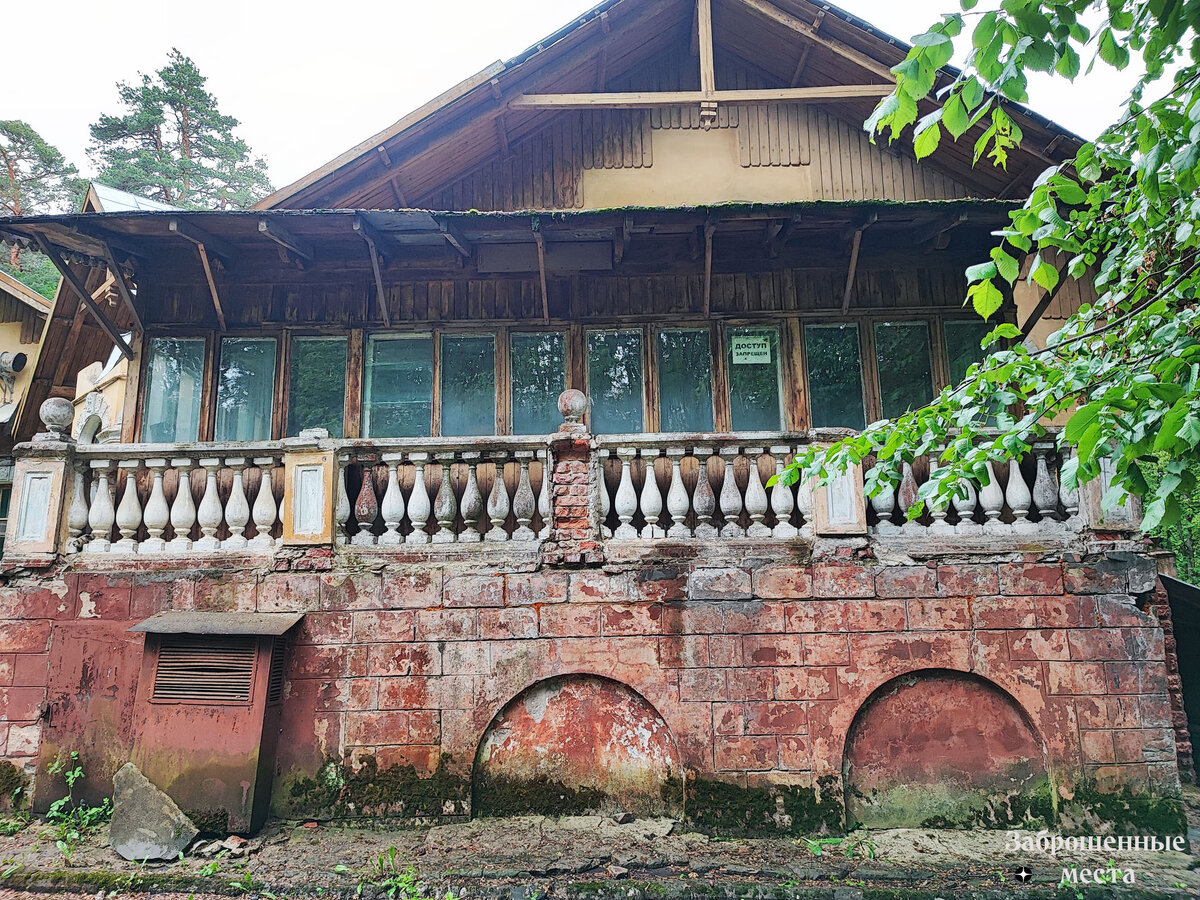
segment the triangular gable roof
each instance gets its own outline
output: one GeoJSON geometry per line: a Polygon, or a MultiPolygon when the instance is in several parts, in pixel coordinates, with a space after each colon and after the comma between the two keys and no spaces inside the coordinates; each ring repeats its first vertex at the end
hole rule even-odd
{"type": "Polygon", "coordinates": [[[83,212],[110,212],[155,210],[160,211],[174,211],[180,208],[165,203],[117,189],[97,181],[91,181],[83,207],[83,212]]]}
{"type": "Polygon", "coordinates": [[[11,297],[17,301],[43,315],[48,314],[52,307],[52,302],[14,277],[0,270],[0,293],[11,297]]]}
{"type": "MultiPolygon", "coordinates": [[[[496,62],[311,173],[260,202],[256,208],[392,208],[408,206],[499,157],[507,156],[512,145],[546,128],[563,112],[510,108],[509,102],[520,94],[546,92],[594,92],[662,55],[694,43],[695,0],[607,0],[507,62],[496,62]]],[[[905,58],[909,46],[837,7],[799,0],[712,0],[714,43],[719,68],[722,59],[752,68],[770,86],[824,86],[887,82],[890,68],[905,58]]],[[[967,186],[975,196],[1010,198],[1025,193],[1040,170],[1072,155],[1082,139],[1018,104],[1006,104],[1026,134],[1023,147],[1011,155],[1008,171],[973,165],[971,133],[956,142],[943,141],[930,166],[967,186]]],[[[867,97],[818,107],[860,128],[877,99],[867,97]]]]}

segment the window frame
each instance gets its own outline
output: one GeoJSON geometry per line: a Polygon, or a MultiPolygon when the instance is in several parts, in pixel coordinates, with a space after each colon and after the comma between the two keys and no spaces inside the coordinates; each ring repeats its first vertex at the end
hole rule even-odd
{"type": "MultiPolygon", "coordinates": [[[[713,431],[719,431],[720,413],[718,401],[718,376],[715,350],[720,344],[711,323],[696,325],[675,325],[671,326],[655,325],[648,325],[650,365],[645,367],[644,379],[647,383],[643,391],[649,395],[649,403],[653,410],[653,432],[662,434],[662,403],[660,378],[661,368],[659,337],[663,332],[703,332],[707,334],[709,355],[710,406],[712,414],[713,431]]],[[[688,432],[665,432],[669,433],[690,433],[688,432]]]]}
{"type": "Polygon", "coordinates": [[[575,352],[573,333],[570,326],[523,323],[519,325],[508,326],[498,330],[497,359],[498,376],[497,391],[497,414],[501,430],[496,434],[511,436],[516,435],[513,418],[514,405],[512,395],[512,337],[516,334],[533,334],[554,333],[562,335],[564,349],[563,390],[572,388],[573,359],[575,352]],[[505,385],[505,390],[498,389],[500,384],[505,385]]]}
{"type": "MultiPolygon", "coordinates": [[[[282,373],[281,402],[282,410],[280,435],[284,438],[288,437],[288,426],[290,414],[291,374],[291,367],[293,356],[293,343],[297,340],[342,340],[346,342],[346,380],[343,391],[342,432],[343,439],[351,437],[350,424],[354,406],[351,393],[352,381],[359,381],[361,391],[361,380],[350,377],[355,365],[354,358],[354,334],[362,335],[361,330],[348,330],[338,333],[301,329],[290,329],[285,332],[286,339],[279,351],[285,358],[281,365],[282,373]]],[[[352,436],[358,436],[356,430],[352,436]]]]}
{"type": "Polygon", "coordinates": [[[585,421],[590,432],[593,428],[592,421],[592,393],[590,389],[588,336],[593,333],[635,332],[640,334],[641,342],[641,407],[642,431],[636,433],[656,433],[658,425],[657,397],[653,396],[650,384],[651,379],[649,374],[652,362],[649,347],[649,324],[637,325],[616,323],[609,325],[585,325],[582,329],[582,372],[584,385],[581,389],[589,399],[585,421]]]}

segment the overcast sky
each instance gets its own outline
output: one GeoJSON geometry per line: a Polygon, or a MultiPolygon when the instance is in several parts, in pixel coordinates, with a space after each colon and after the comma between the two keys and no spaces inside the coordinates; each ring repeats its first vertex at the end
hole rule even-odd
{"type": "MultiPolygon", "coordinates": [[[[347,0],[336,1],[210,0],[202,4],[143,0],[59,0],[5,4],[4,29],[26,39],[5,41],[0,119],[24,119],[86,173],[91,171],[87,157],[88,127],[102,112],[119,112],[115,83],[161,67],[173,45],[195,60],[224,112],[241,120],[240,135],[267,160],[274,185],[288,184],[384,128],[409,111],[497,59],[509,59],[593,6],[593,0],[347,0]]],[[[1031,85],[1031,105],[1039,112],[1089,138],[1115,118],[1126,80],[1100,67],[1073,86],[1042,78],[1031,85]]],[[[952,0],[842,0],[841,6],[905,41],[956,2],[952,0]]]]}

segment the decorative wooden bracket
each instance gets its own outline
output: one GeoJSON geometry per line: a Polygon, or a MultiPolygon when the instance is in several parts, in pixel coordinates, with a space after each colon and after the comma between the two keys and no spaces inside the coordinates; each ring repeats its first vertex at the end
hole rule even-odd
{"type": "MultiPolygon", "coordinates": [[[[101,229],[92,227],[86,228],[80,227],[80,231],[98,241],[102,249],[102,257],[106,264],[136,330],[144,333],[144,325],[135,301],[135,296],[125,276],[122,268],[117,262],[112,241],[108,234],[101,229]]],[[[132,252],[123,248],[123,252],[132,252]]]]}
{"type": "Polygon", "coordinates": [[[548,290],[545,251],[545,240],[540,228],[540,220],[537,216],[532,219],[531,227],[537,247],[538,263],[544,322],[548,323],[550,318],[548,304],[548,290]]]}
{"type": "Polygon", "coordinates": [[[613,250],[614,264],[619,264],[621,263],[631,241],[633,224],[632,217],[625,215],[622,225],[618,228],[614,228],[614,243],[613,250]]]}
{"type": "Polygon", "coordinates": [[[713,253],[713,238],[716,228],[716,220],[710,217],[704,227],[704,275],[703,298],[703,313],[705,317],[709,316],[711,308],[711,288],[713,253]]]}
{"type": "Polygon", "coordinates": [[[264,217],[259,220],[258,225],[259,233],[269,238],[285,250],[289,256],[302,266],[313,263],[315,256],[314,246],[306,240],[299,237],[277,222],[264,217]]]}
{"type": "Polygon", "coordinates": [[[862,236],[865,230],[878,220],[878,212],[871,212],[854,231],[852,238],[850,259],[841,310],[842,315],[846,315],[849,310],[852,298],[852,293],[860,251],[862,236]]]}
{"type": "Polygon", "coordinates": [[[227,326],[223,308],[215,282],[208,253],[213,252],[224,261],[233,258],[232,248],[223,241],[182,220],[172,219],[168,224],[168,229],[193,243],[196,247],[213,303],[216,316],[222,333],[227,330],[227,326]],[[216,248],[225,246],[225,251],[216,248]]]}
{"type": "Polygon", "coordinates": [[[390,314],[383,285],[379,261],[383,253],[380,249],[382,242],[382,235],[361,216],[356,214],[353,223],[353,227],[364,240],[368,247],[377,294],[377,301],[386,327],[391,327],[390,314]]]}
{"type": "Polygon", "coordinates": [[[97,305],[83,283],[64,261],[57,247],[53,246],[41,232],[34,232],[34,238],[43,254],[47,256],[66,282],[76,294],[83,305],[88,309],[107,336],[111,339],[124,357],[128,360],[132,360],[134,355],[131,348],[114,325],[97,305]]]}
{"type": "Polygon", "coordinates": [[[470,244],[457,228],[448,222],[439,220],[438,225],[448,244],[456,250],[461,255],[464,260],[470,258],[472,254],[472,249],[470,244]]]}

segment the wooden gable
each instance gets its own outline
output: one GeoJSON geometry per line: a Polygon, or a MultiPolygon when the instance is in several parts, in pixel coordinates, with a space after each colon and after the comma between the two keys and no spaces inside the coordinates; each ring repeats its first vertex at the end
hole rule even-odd
{"type": "Polygon", "coordinates": [[[915,200],[1016,197],[1028,189],[1037,173],[1074,149],[1078,140],[1025,109],[1012,109],[1026,134],[1025,148],[1014,154],[1008,171],[972,165],[973,134],[942,145],[932,158],[918,163],[903,140],[891,148],[870,143],[861,125],[891,81],[889,69],[903,58],[908,48],[837,9],[800,0],[609,0],[518,58],[495,64],[334,161],[263,201],[261,208],[420,208],[450,210],[593,209],[640,205],[683,206],[736,202],[915,200]],[[692,99],[707,91],[721,99],[710,116],[692,99]],[[686,97],[688,101],[666,106],[666,97],[686,97]],[[700,19],[709,23],[701,40],[700,19]]]}

